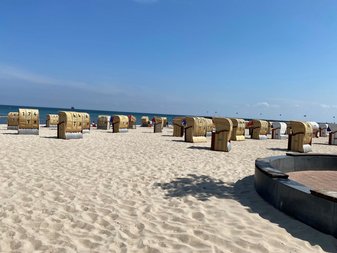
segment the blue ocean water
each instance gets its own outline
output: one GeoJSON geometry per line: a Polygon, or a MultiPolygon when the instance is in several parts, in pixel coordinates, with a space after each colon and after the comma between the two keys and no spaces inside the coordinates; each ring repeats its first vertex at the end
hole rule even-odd
{"type": "Polygon", "coordinates": [[[46,114],[58,114],[59,111],[69,111],[86,112],[90,114],[91,122],[97,122],[98,115],[134,115],[137,119],[137,124],[141,124],[141,116],[148,116],[150,120],[155,116],[163,117],[167,117],[169,123],[171,123],[173,118],[177,116],[183,116],[181,115],[160,114],[152,113],[142,113],[132,112],[110,111],[102,111],[98,110],[80,109],[59,108],[39,107],[23,106],[9,105],[0,105],[0,124],[7,124],[7,114],[10,112],[17,112],[19,108],[28,108],[39,109],[39,114],[40,124],[44,124],[46,121],[46,114]]]}

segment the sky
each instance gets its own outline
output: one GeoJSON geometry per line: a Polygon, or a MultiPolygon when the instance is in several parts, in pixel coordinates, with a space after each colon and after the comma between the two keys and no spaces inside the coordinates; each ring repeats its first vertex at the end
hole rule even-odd
{"type": "Polygon", "coordinates": [[[62,0],[55,1],[34,0],[1,0],[0,5],[0,104],[57,107],[71,107],[103,110],[222,116],[231,117],[299,120],[332,121],[337,112],[337,2],[333,0],[284,0],[280,1],[260,0],[62,0]]]}

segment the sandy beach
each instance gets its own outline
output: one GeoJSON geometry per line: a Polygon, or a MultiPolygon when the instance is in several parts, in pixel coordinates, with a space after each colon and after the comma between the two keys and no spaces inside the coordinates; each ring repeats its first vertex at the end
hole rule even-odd
{"type": "MultiPolygon", "coordinates": [[[[93,130],[81,140],[67,140],[56,139],[56,130],[40,127],[40,136],[27,136],[17,135],[15,130],[6,130],[6,125],[0,125],[0,132],[0,231],[0,252],[184,252],[337,252],[337,239],[322,233],[280,212],[261,199],[255,191],[253,185],[254,163],[256,158],[286,154],[287,140],[273,140],[261,141],[248,139],[241,142],[233,142],[233,150],[228,153],[210,151],[210,136],[207,143],[192,144],[183,142],[182,138],[172,137],[172,129],[165,128],[162,133],[154,134],[152,128],[138,128],[127,133],[114,134],[105,130],[93,130]]],[[[329,146],[327,138],[314,139],[313,152],[337,153],[337,146],[329,146]]]]}

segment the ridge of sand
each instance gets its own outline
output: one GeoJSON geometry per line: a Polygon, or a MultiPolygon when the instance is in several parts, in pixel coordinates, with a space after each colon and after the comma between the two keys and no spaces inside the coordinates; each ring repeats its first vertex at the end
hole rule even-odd
{"type": "MultiPolygon", "coordinates": [[[[202,252],[337,252],[337,239],[322,233],[280,212],[261,199],[254,190],[253,180],[255,158],[285,154],[287,140],[270,140],[266,141],[248,140],[241,142],[233,142],[233,150],[229,153],[215,152],[210,151],[210,137],[207,143],[194,144],[182,142],[182,138],[172,137],[172,129],[164,129],[163,134],[153,134],[151,128],[138,128],[125,134],[113,134],[103,130],[93,130],[81,140],[71,140],[67,141],[56,139],[56,130],[41,128],[39,136],[20,136],[6,129],[6,125],[0,125],[0,132],[0,252],[202,252]]],[[[314,152],[337,153],[337,146],[322,145],[327,142],[327,138],[314,139],[314,152]]]]}

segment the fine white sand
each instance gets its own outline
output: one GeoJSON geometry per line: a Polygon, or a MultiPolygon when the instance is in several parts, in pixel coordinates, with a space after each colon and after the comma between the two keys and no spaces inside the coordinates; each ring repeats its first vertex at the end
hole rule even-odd
{"type": "MultiPolygon", "coordinates": [[[[322,233],[280,212],[261,199],[255,191],[253,185],[254,163],[256,158],[282,154],[286,152],[287,140],[269,140],[265,141],[249,140],[241,142],[233,142],[233,150],[228,153],[210,151],[210,137],[207,143],[194,144],[182,142],[182,138],[172,137],[172,130],[167,128],[162,133],[154,134],[152,128],[138,128],[122,134],[113,134],[103,130],[93,130],[81,140],[64,140],[56,139],[56,131],[41,127],[39,136],[23,136],[6,129],[6,125],[0,125],[0,252],[188,252],[337,252],[337,239],[322,233]]],[[[314,139],[313,152],[337,153],[337,146],[325,145],[327,138],[314,139]]]]}

